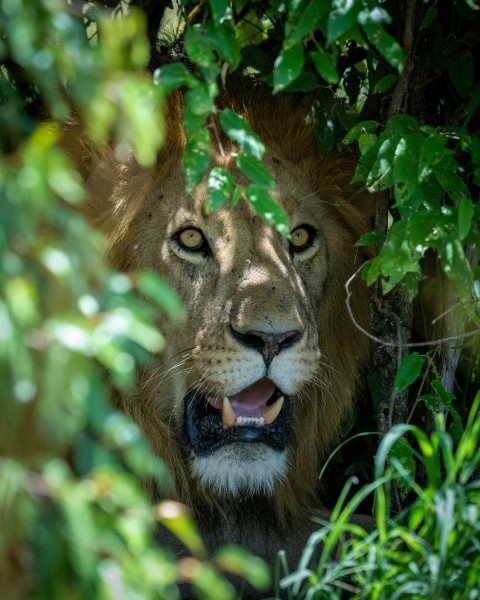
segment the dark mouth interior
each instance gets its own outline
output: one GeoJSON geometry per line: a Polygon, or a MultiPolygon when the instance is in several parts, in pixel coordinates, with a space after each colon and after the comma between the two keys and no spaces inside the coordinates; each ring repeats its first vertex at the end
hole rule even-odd
{"type": "Polygon", "coordinates": [[[213,406],[207,401],[206,396],[197,390],[190,393],[184,398],[185,433],[188,444],[196,456],[205,456],[226,445],[237,442],[252,443],[263,443],[277,451],[283,451],[286,446],[290,423],[290,399],[276,387],[274,391],[266,402],[266,406],[271,406],[283,395],[284,403],[278,416],[272,424],[259,426],[254,424],[248,424],[240,426],[224,427],[221,411],[213,406]]]}

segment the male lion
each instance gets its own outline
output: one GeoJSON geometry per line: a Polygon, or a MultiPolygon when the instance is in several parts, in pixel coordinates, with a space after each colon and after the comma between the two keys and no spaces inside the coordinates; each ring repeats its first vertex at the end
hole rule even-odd
{"type": "MultiPolygon", "coordinates": [[[[345,283],[366,257],[353,245],[367,227],[364,198],[349,185],[352,174],[351,159],[340,155],[320,157],[316,149],[309,107],[288,97],[274,99],[264,89],[234,89],[219,102],[242,114],[268,147],[263,161],[277,182],[273,196],[289,217],[291,236],[289,241],[258,216],[245,200],[212,213],[206,212],[206,182],[202,182],[191,194],[185,193],[182,158],[185,141],[181,121],[182,94],[174,94],[167,103],[168,136],[154,169],[142,169],[132,160],[120,165],[112,152],[105,152],[87,177],[91,193],[88,215],[107,235],[112,266],[129,273],[147,269],[159,273],[179,291],[188,315],[179,325],[159,318],[159,326],[166,339],[166,348],[140,374],[137,389],[119,400],[122,407],[140,425],[156,453],[168,464],[174,480],[173,497],[192,507],[209,548],[225,542],[241,543],[269,560],[283,547],[293,555],[305,543],[311,516],[318,508],[319,473],[323,459],[338,437],[341,421],[353,407],[359,376],[368,356],[368,340],[350,320],[345,303],[345,283]]],[[[249,184],[235,166],[236,147],[212,123],[212,164],[229,169],[239,184],[249,184]]],[[[352,308],[359,323],[368,326],[368,295],[362,283],[355,281],[352,286],[352,308]]]]}

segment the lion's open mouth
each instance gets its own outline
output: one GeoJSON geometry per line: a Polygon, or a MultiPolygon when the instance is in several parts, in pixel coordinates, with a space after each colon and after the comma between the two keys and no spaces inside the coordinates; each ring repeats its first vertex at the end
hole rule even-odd
{"type": "Polygon", "coordinates": [[[212,452],[222,446],[235,442],[261,442],[278,451],[285,449],[288,434],[290,417],[290,399],[279,390],[270,380],[263,378],[239,393],[227,398],[206,395],[194,390],[185,397],[185,429],[189,445],[196,455],[204,455],[212,452]]]}

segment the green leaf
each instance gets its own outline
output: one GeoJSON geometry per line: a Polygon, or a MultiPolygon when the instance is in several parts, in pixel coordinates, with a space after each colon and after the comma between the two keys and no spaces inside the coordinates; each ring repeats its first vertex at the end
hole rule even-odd
{"type": "Polygon", "coordinates": [[[416,352],[413,352],[404,358],[401,363],[396,375],[394,385],[394,393],[398,393],[408,388],[411,384],[415,382],[421,373],[424,363],[425,357],[416,352]]]}
{"type": "Polygon", "coordinates": [[[249,155],[260,160],[265,151],[265,147],[258,135],[252,131],[248,123],[243,117],[238,115],[229,108],[223,110],[220,116],[220,123],[222,128],[231,139],[239,144],[240,148],[249,155]]]}
{"type": "Polygon", "coordinates": [[[213,20],[216,26],[220,23],[226,12],[229,5],[229,0],[209,0],[209,4],[211,9],[213,20]]]}
{"type": "Polygon", "coordinates": [[[213,210],[217,210],[227,203],[231,196],[235,185],[233,175],[226,169],[219,167],[215,167],[210,172],[207,185],[208,195],[208,199],[206,207],[207,214],[213,210]]]}
{"type": "Polygon", "coordinates": [[[290,93],[303,92],[308,92],[317,89],[321,86],[321,82],[317,75],[310,71],[304,71],[287,87],[282,91],[290,93]]]}
{"type": "Polygon", "coordinates": [[[468,189],[462,178],[455,172],[457,168],[456,162],[451,158],[449,162],[445,161],[435,166],[434,172],[437,180],[453,201],[460,201],[461,198],[468,195],[468,189]]]}
{"type": "Polygon", "coordinates": [[[335,41],[348,32],[357,22],[357,17],[362,6],[361,2],[354,2],[347,0],[335,0],[331,3],[335,10],[330,10],[327,22],[327,45],[331,45],[335,41]]]}
{"type": "Polygon", "coordinates": [[[275,185],[275,181],[263,164],[257,159],[247,155],[241,154],[236,158],[237,167],[255,184],[266,189],[272,189],[275,185]]]}
{"type": "Polygon", "coordinates": [[[355,246],[366,246],[381,243],[385,240],[385,234],[378,232],[373,231],[366,234],[362,235],[360,239],[356,242],[355,246]]]}
{"type": "Polygon", "coordinates": [[[471,51],[466,53],[454,59],[448,66],[448,73],[451,81],[456,91],[462,99],[466,97],[472,89],[475,81],[475,70],[473,58],[471,51]]]}
{"type": "Polygon", "coordinates": [[[282,50],[276,59],[274,65],[275,68],[273,81],[274,85],[274,94],[286,88],[299,76],[302,71],[305,60],[303,48],[300,44],[282,50]]]}
{"type": "Polygon", "coordinates": [[[403,468],[408,474],[408,478],[404,477],[400,477],[395,479],[402,492],[403,498],[411,489],[411,482],[415,480],[416,470],[416,463],[412,446],[406,438],[401,437],[394,443],[389,452],[388,457],[388,462],[394,469],[394,460],[398,461],[403,468]]]}
{"type": "Polygon", "coordinates": [[[209,23],[207,26],[207,31],[209,39],[209,42],[220,55],[230,66],[232,70],[236,69],[240,63],[241,59],[241,50],[237,40],[234,28],[229,24],[215,24],[209,23]]]}
{"type": "Polygon", "coordinates": [[[472,225],[474,214],[474,207],[472,202],[470,198],[461,197],[458,208],[458,235],[460,240],[464,240],[470,232],[472,225]]]}
{"type": "Polygon", "coordinates": [[[295,5],[293,2],[289,15],[291,22],[287,23],[286,30],[286,38],[292,43],[297,43],[303,40],[304,37],[315,30],[326,11],[328,7],[328,3],[323,0],[311,0],[306,3],[303,2],[296,5],[297,10],[293,10],[295,5]]]}
{"type": "Polygon", "coordinates": [[[392,36],[386,32],[382,26],[375,23],[364,23],[363,28],[369,40],[379,51],[390,65],[397,69],[402,74],[404,64],[403,53],[401,48],[397,41],[392,36]]]}
{"type": "Polygon", "coordinates": [[[376,83],[374,88],[373,93],[383,93],[389,90],[394,86],[398,79],[398,75],[390,74],[383,77],[376,83]]]}
{"type": "Polygon", "coordinates": [[[234,208],[238,203],[241,198],[242,192],[243,192],[243,188],[242,187],[237,185],[234,189],[233,192],[231,200],[231,207],[234,208]]]}
{"type": "Polygon", "coordinates": [[[452,425],[449,432],[455,442],[459,441],[464,429],[461,416],[452,404],[455,400],[455,395],[446,391],[440,379],[436,379],[431,384],[433,388],[438,394],[442,403],[449,411],[453,421],[452,425]]]}
{"type": "MultiPolygon", "coordinates": [[[[375,190],[382,190],[392,186],[393,182],[393,166],[395,158],[395,151],[398,141],[394,138],[387,138],[381,143],[370,171],[366,174],[367,185],[374,187],[375,190]]],[[[376,144],[373,144],[367,151],[364,156],[367,156],[371,150],[376,151],[376,144]]]]}
{"type": "Polygon", "coordinates": [[[209,131],[202,129],[191,135],[187,143],[184,154],[184,169],[186,180],[186,189],[190,193],[196,185],[198,185],[208,169],[210,165],[210,140],[209,131]]]}
{"type": "Polygon", "coordinates": [[[318,150],[322,154],[326,154],[334,149],[338,142],[338,133],[336,123],[331,112],[329,111],[323,111],[319,110],[316,114],[314,128],[315,138],[318,150]]]}
{"type": "Polygon", "coordinates": [[[398,283],[404,280],[408,273],[415,274],[410,276],[409,284],[413,286],[412,277],[418,277],[420,271],[419,260],[422,256],[424,251],[424,247],[412,247],[407,236],[408,220],[401,220],[394,223],[388,231],[387,238],[377,258],[381,263],[381,272],[386,278],[382,285],[385,292],[389,291],[398,283]]]}
{"type": "Polygon", "coordinates": [[[436,6],[430,6],[426,12],[423,20],[421,26],[424,30],[425,29],[429,27],[433,24],[436,19],[438,15],[438,10],[436,6]]]}
{"type": "Polygon", "coordinates": [[[290,238],[288,218],[283,210],[275,201],[266,190],[256,185],[249,185],[245,190],[245,195],[247,199],[256,212],[265,219],[268,223],[272,225],[283,235],[290,238]]]}
{"type": "Polygon", "coordinates": [[[393,169],[394,192],[396,204],[404,209],[401,215],[405,216],[405,209],[411,212],[419,207],[422,197],[419,181],[418,174],[419,155],[423,138],[422,134],[410,134],[400,139],[395,150],[395,155],[393,169]]]}
{"type": "Polygon", "coordinates": [[[185,96],[185,103],[191,113],[196,116],[202,116],[207,115],[215,110],[215,106],[207,88],[202,85],[197,85],[188,91],[185,96]]]}
{"type": "Polygon", "coordinates": [[[452,233],[444,238],[438,246],[442,265],[445,272],[452,284],[458,296],[459,301],[467,303],[472,300],[472,270],[463,248],[462,244],[456,235],[452,233]]]}
{"type": "Polygon", "coordinates": [[[392,116],[387,123],[387,131],[391,134],[396,134],[404,136],[409,134],[418,132],[420,128],[418,122],[412,116],[401,114],[392,116]]]}
{"type": "Polygon", "coordinates": [[[334,84],[338,83],[339,79],[338,73],[336,69],[334,57],[330,54],[323,51],[324,50],[319,50],[314,52],[310,52],[310,55],[317,71],[324,80],[328,83],[334,84]]]}
{"type": "Polygon", "coordinates": [[[422,398],[422,400],[427,409],[431,411],[437,413],[440,409],[440,400],[437,395],[429,394],[425,394],[422,398]]]}
{"type": "Polygon", "coordinates": [[[155,70],[153,77],[154,84],[161,86],[163,93],[168,94],[173,90],[180,87],[191,87],[197,84],[195,77],[191,74],[183,63],[177,62],[175,63],[169,64],[155,70]]]}
{"type": "Polygon", "coordinates": [[[374,134],[378,126],[377,121],[370,120],[368,121],[362,121],[354,126],[344,138],[343,143],[348,145],[359,139],[361,135],[366,133],[370,134],[374,134]]]}
{"type": "Polygon", "coordinates": [[[429,244],[429,239],[434,229],[438,224],[438,215],[422,210],[420,210],[410,215],[407,221],[407,236],[412,246],[417,247],[422,246],[425,250],[429,244]]]}
{"type": "Polygon", "coordinates": [[[377,135],[364,133],[360,135],[358,139],[358,143],[359,149],[362,155],[366,155],[367,151],[372,147],[376,145],[378,141],[377,135]]]}
{"type": "Polygon", "coordinates": [[[185,48],[188,55],[192,62],[202,67],[208,68],[211,64],[215,63],[215,55],[213,51],[214,49],[210,42],[210,38],[205,33],[199,23],[187,28],[185,39],[185,48]]]}
{"type": "Polygon", "coordinates": [[[446,148],[447,140],[446,136],[434,134],[427,137],[422,143],[419,158],[419,180],[422,181],[433,172],[433,167],[444,159],[444,158],[450,151],[446,148]]]}

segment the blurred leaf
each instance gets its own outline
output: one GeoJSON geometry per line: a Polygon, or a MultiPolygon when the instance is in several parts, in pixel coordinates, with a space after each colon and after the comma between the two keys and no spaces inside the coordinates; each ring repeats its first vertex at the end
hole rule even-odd
{"type": "Polygon", "coordinates": [[[460,241],[455,234],[450,234],[443,239],[439,247],[441,262],[444,270],[451,282],[458,296],[460,302],[470,303],[472,299],[472,273],[470,264],[465,255],[465,252],[460,241]]]}
{"type": "Polygon", "coordinates": [[[351,2],[348,0],[334,0],[333,5],[334,10],[329,11],[327,23],[327,44],[330,45],[349,31],[356,24],[358,14],[361,8],[361,4],[357,2],[351,2]]]}
{"type": "Polygon", "coordinates": [[[467,236],[472,228],[472,224],[474,215],[474,207],[472,202],[470,198],[464,198],[464,197],[460,199],[458,207],[458,235],[460,240],[464,240],[467,236]]]}
{"type": "Polygon", "coordinates": [[[332,56],[322,50],[309,53],[317,71],[327,83],[335,84],[339,82],[339,77],[335,65],[335,63],[332,56]]]}
{"type": "Polygon", "coordinates": [[[328,8],[328,4],[322,0],[305,0],[307,1],[296,3],[291,3],[289,15],[289,21],[286,27],[286,37],[290,43],[298,43],[307,35],[316,29],[320,21],[328,8]]]}
{"type": "Polygon", "coordinates": [[[275,60],[275,67],[273,80],[274,88],[274,94],[288,87],[301,73],[305,60],[303,48],[300,44],[299,44],[283,49],[275,60]]]}
{"type": "Polygon", "coordinates": [[[180,319],[184,317],[184,311],[181,300],[176,290],[169,285],[156,273],[149,271],[143,271],[136,274],[136,283],[141,293],[155,300],[158,304],[171,318],[180,319]]]}
{"type": "Polygon", "coordinates": [[[451,81],[460,97],[465,98],[472,89],[474,84],[475,72],[475,68],[472,53],[467,51],[466,53],[453,59],[454,60],[448,64],[448,73],[451,81]]]}
{"type": "Polygon", "coordinates": [[[195,556],[201,556],[205,555],[206,551],[190,512],[187,507],[179,503],[171,501],[167,501],[159,504],[155,507],[155,515],[156,519],[171,531],[189,550],[195,556]]]}
{"type": "Polygon", "coordinates": [[[395,75],[391,74],[383,77],[376,83],[374,89],[374,93],[383,93],[391,89],[396,83],[399,78],[395,75]]]}
{"type": "Polygon", "coordinates": [[[163,92],[167,94],[176,89],[183,86],[190,87],[194,86],[197,82],[195,78],[188,70],[184,64],[177,62],[169,64],[155,70],[153,77],[154,84],[161,86],[163,92]]]}
{"type": "Polygon", "coordinates": [[[235,70],[239,65],[241,58],[241,53],[239,45],[235,35],[235,31],[231,25],[226,23],[222,24],[209,24],[207,27],[207,31],[209,35],[209,42],[221,56],[224,60],[228,62],[232,70],[235,70]]]}
{"type": "Polygon", "coordinates": [[[200,23],[188,28],[185,37],[185,48],[188,55],[192,62],[199,65],[199,66],[208,68],[210,64],[215,63],[215,58],[213,52],[214,49],[211,44],[209,38],[202,29],[200,23]]]}
{"type": "Polygon", "coordinates": [[[216,24],[220,22],[225,15],[227,9],[229,5],[228,0],[209,0],[209,4],[211,8],[214,21],[216,24]]]}
{"type": "Polygon", "coordinates": [[[215,554],[215,560],[221,569],[240,576],[244,578],[253,586],[258,589],[267,589],[270,583],[269,569],[266,563],[262,560],[251,554],[241,547],[233,546],[224,546],[215,554]]]}

